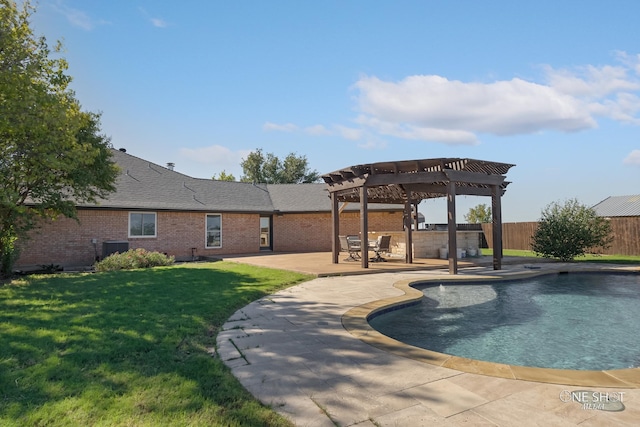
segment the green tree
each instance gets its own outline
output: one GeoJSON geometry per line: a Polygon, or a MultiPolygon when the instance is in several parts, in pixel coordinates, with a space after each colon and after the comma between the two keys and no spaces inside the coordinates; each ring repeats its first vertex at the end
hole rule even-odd
{"type": "Polygon", "coordinates": [[[598,217],[593,209],[581,204],[575,199],[571,199],[562,204],[554,202],[544,208],[536,231],[533,237],[532,250],[538,254],[546,257],[557,258],[563,261],[571,261],[577,256],[584,255],[588,249],[600,247],[605,248],[609,246],[612,241],[610,222],[603,217],[598,217]]]}
{"type": "Polygon", "coordinates": [[[247,158],[242,160],[241,164],[244,174],[241,179],[242,182],[269,183],[269,184],[296,183],[306,183],[317,182],[320,178],[318,172],[309,170],[306,156],[298,156],[294,153],[288,154],[286,158],[282,161],[272,153],[263,154],[262,149],[256,149],[247,156],[247,158]]]}
{"type": "Polygon", "coordinates": [[[100,134],[100,118],[98,114],[82,111],[73,91],[69,87],[72,78],[66,74],[67,64],[63,58],[52,58],[62,50],[59,42],[53,52],[49,48],[44,37],[35,37],[29,20],[35,9],[28,0],[19,8],[13,0],[0,0],[0,275],[9,275],[17,256],[16,241],[27,236],[27,232],[35,226],[40,218],[55,219],[58,215],[76,218],[75,203],[94,202],[115,189],[114,184],[118,171],[111,159],[109,139],[100,134]]]}
{"type": "Polygon", "coordinates": [[[227,174],[225,170],[224,170],[217,175],[214,174],[212,178],[213,180],[224,181],[236,181],[236,179],[233,174],[227,174]]]}
{"type": "Polygon", "coordinates": [[[491,208],[484,204],[480,204],[472,208],[471,207],[469,211],[464,217],[465,221],[469,223],[492,223],[492,215],[491,208]]]}

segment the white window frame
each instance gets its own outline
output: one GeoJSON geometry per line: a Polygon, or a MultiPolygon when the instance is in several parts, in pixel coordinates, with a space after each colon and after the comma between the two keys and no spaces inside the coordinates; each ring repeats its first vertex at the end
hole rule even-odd
{"type": "Polygon", "coordinates": [[[222,224],[222,214],[218,213],[207,213],[205,216],[205,249],[217,249],[222,248],[223,235],[222,224]],[[219,236],[219,245],[215,246],[209,246],[208,241],[209,243],[208,217],[218,216],[220,221],[219,236]]]}
{"type": "MultiPolygon", "coordinates": [[[[157,229],[157,224],[158,218],[157,212],[137,211],[130,211],[128,217],[128,238],[156,238],[158,230],[157,229]],[[131,219],[133,214],[152,215],[154,216],[154,235],[131,235],[131,227],[132,223],[131,219]]],[[[144,225],[142,231],[144,233],[144,225]]]]}

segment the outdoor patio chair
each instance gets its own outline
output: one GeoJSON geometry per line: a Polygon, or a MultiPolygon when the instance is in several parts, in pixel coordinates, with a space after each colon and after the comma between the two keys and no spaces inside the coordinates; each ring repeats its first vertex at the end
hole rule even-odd
{"type": "Polygon", "coordinates": [[[369,260],[372,262],[384,262],[387,260],[381,256],[381,253],[390,253],[390,246],[391,236],[387,235],[382,235],[378,236],[377,240],[372,248],[375,253],[374,257],[369,260]]]}
{"type": "Polygon", "coordinates": [[[361,248],[360,247],[360,241],[352,236],[345,236],[341,235],[339,238],[341,246],[341,251],[347,252],[349,256],[344,261],[357,261],[361,258],[360,255],[361,248]]]}

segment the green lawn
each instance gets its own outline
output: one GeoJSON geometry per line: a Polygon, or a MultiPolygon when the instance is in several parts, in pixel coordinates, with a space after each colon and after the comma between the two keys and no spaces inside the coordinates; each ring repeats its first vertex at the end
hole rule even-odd
{"type": "Polygon", "coordinates": [[[89,274],[33,276],[0,286],[0,426],[289,426],[289,422],[251,397],[219,359],[210,354],[220,327],[235,310],[265,295],[311,278],[302,274],[224,262],[201,264],[191,264],[151,269],[89,274]]]}
{"type": "MultiPolygon", "coordinates": [[[[627,264],[640,264],[640,256],[614,255],[598,255],[588,254],[584,256],[578,257],[573,261],[578,262],[597,262],[604,263],[627,264]]],[[[538,257],[533,251],[521,250],[511,250],[507,249],[503,251],[503,256],[537,257],[538,257]]],[[[493,255],[493,249],[482,248],[482,255],[493,255]]]]}

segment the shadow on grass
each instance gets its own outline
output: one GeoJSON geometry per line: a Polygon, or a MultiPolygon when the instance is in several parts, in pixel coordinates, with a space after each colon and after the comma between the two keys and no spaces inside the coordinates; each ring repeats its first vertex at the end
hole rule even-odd
{"type": "Polygon", "coordinates": [[[201,265],[80,275],[61,275],[29,278],[23,284],[7,285],[0,288],[0,425],[57,425],[102,423],[148,425],[171,424],[208,425],[263,425],[284,423],[274,413],[263,408],[242,389],[221,362],[212,356],[216,335],[221,325],[237,309],[288,284],[298,283],[307,277],[294,273],[218,263],[201,265]]]}

